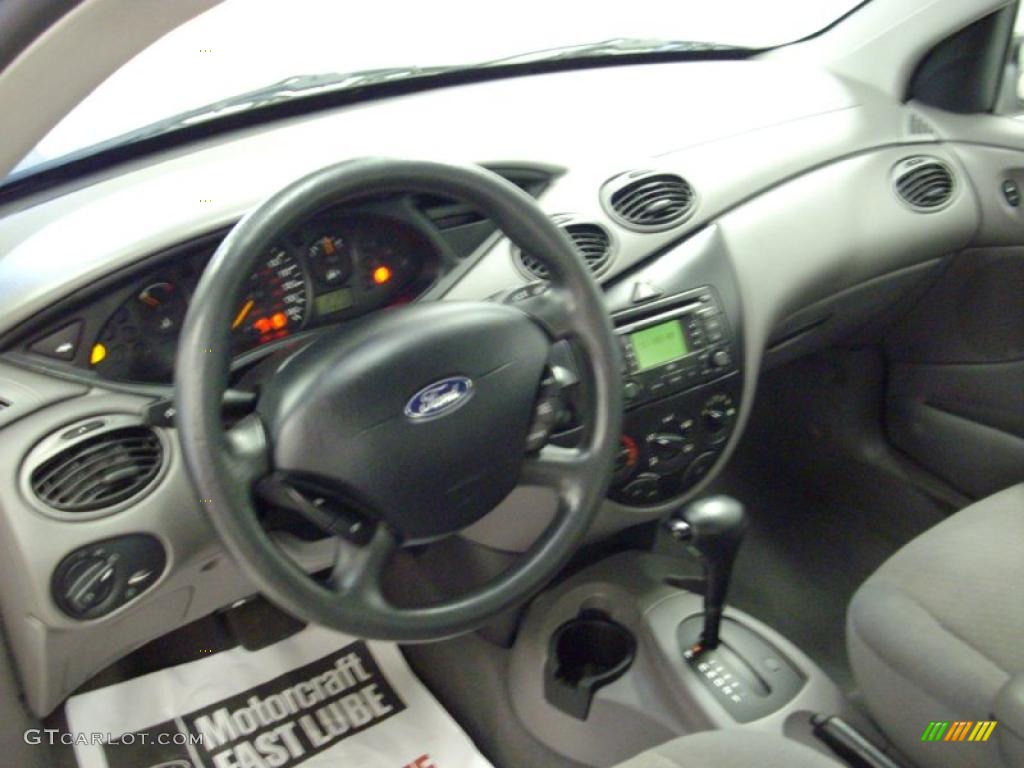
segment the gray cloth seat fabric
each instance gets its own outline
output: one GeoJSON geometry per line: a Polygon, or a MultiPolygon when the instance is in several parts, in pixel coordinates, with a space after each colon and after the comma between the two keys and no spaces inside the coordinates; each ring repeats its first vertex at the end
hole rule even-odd
{"type": "Polygon", "coordinates": [[[615,767],[617,768],[843,768],[842,764],[820,752],[783,736],[743,729],[731,729],[701,732],[676,739],[644,752],[615,767]]]}
{"type": "Polygon", "coordinates": [[[871,714],[896,745],[921,768],[1010,767],[1014,763],[999,748],[1000,737],[984,743],[945,744],[921,743],[922,734],[931,721],[976,721],[993,719],[995,697],[1010,678],[1024,670],[1024,483],[973,504],[914,539],[885,562],[857,591],[848,610],[847,645],[853,672],[871,714]]]}

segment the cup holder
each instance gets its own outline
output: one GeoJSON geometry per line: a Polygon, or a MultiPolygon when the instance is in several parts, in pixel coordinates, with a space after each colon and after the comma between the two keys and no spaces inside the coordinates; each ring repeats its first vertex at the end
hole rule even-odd
{"type": "Polygon", "coordinates": [[[595,692],[619,678],[629,669],[636,655],[636,639],[630,631],[601,612],[588,611],[560,626],[552,635],[545,670],[545,699],[558,709],[580,720],[586,720],[595,692]]]}

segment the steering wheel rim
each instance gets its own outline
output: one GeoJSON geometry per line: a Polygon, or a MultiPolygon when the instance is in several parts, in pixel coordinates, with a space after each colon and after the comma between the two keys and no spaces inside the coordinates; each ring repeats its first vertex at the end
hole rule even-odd
{"type": "Polygon", "coordinates": [[[178,427],[186,465],[206,513],[226,549],[264,595],[295,616],[357,636],[409,642],[437,639],[471,630],[536,593],[568,559],[589,529],[605,492],[620,433],[621,411],[620,352],[597,285],[566,236],[524,191],[486,169],[429,162],[370,158],[339,163],[316,171],[278,191],[240,221],[224,239],[202,275],[184,321],[176,363],[175,394],[178,427]],[[231,304],[259,258],[288,230],[328,206],[373,195],[390,193],[439,194],[464,200],[478,207],[518,246],[546,263],[551,274],[549,290],[515,307],[554,340],[573,337],[581,357],[580,375],[588,382],[592,403],[578,449],[545,448],[522,462],[519,484],[546,485],[558,496],[558,514],[538,540],[506,573],[462,596],[420,608],[396,607],[383,596],[379,577],[398,540],[389,525],[380,522],[368,543],[360,547],[340,537],[338,560],[329,586],[318,584],[275,544],[258,519],[253,485],[270,472],[275,446],[258,417],[249,417],[228,432],[223,428],[220,404],[229,378],[231,304]]]}

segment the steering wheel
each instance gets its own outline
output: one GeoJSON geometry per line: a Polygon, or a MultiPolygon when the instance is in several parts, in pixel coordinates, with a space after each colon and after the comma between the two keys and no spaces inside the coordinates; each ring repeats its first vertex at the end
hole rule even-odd
{"type": "Polygon", "coordinates": [[[212,526],[241,569],[270,600],[299,618],[360,637],[406,641],[438,639],[468,631],[532,596],[564,565],[591,525],[605,491],[618,444],[621,416],[620,352],[598,288],[569,240],[527,194],[491,171],[429,162],[365,158],[325,167],[285,187],[243,218],[222,242],[203,273],[185,318],[176,363],[175,392],[178,430],[187,467],[212,526]],[[424,193],[465,200],[487,215],[516,245],[545,263],[551,276],[548,290],[521,302],[420,302],[375,313],[326,331],[278,366],[261,388],[254,412],[226,430],[220,409],[229,374],[231,310],[256,262],[284,233],[332,204],[390,193],[424,193]],[[519,484],[547,486],[558,496],[558,512],[535,544],[501,575],[464,595],[421,607],[398,607],[383,594],[382,577],[395,548],[430,542],[457,533],[488,513],[519,484]],[[573,338],[581,377],[590,393],[579,444],[572,449],[536,443],[538,428],[545,436],[546,394],[553,381],[547,364],[553,342],[573,338]],[[326,585],[309,577],[273,540],[260,523],[257,507],[261,495],[337,534],[338,555],[326,585]]]}

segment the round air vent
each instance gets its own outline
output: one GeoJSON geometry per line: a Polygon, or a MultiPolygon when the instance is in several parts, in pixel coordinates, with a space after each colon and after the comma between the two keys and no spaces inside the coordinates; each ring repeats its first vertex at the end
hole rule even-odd
{"type": "Polygon", "coordinates": [[[892,176],[894,188],[901,199],[914,209],[920,211],[934,211],[942,208],[951,201],[955,187],[955,181],[952,171],[943,161],[931,156],[915,156],[904,160],[895,166],[892,176]]]}
{"type": "MultiPolygon", "coordinates": [[[[561,225],[573,242],[582,258],[593,273],[598,275],[608,264],[612,254],[612,241],[608,232],[600,225],[589,222],[570,222],[561,225]]],[[[520,266],[532,277],[543,280],[548,280],[548,269],[540,260],[529,254],[518,251],[516,255],[520,266]]]]}
{"type": "Polygon", "coordinates": [[[613,218],[627,228],[647,232],[664,230],[682,223],[693,213],[696,203],[696,193],[687,180],[676,174],[650,171],[640,171],[620,175],[608,181],[602,190],[602,199],[606,209],[613,218]]]}
{"type": "Polygon", "coordinates": [[[32,471],[30,479],[31,490],[48,507],[67,512],[89,512],[109,508],[128,500],[144,491],[158,475],[163,459],[163,449],[159,437],[147,426],[130,426],[106,431],[58,450],[32,471]]]}

